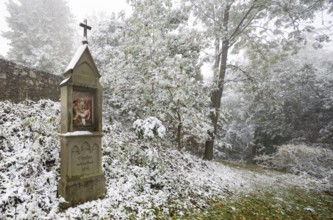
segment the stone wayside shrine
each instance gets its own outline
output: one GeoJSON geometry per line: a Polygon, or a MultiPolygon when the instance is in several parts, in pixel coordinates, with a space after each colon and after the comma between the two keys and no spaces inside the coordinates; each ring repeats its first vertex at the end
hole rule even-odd
{"type": "Polygon", "coordinates": [[[88,47],[87,34],[87,29],[91,29],[86,22],[79,25],[84,28],[84,38],[81,45],[75,54],[64,73],[65,79],[60,83],[61,103],[61,131],[59,135],[61,144],[61,178],[58,187],[58,195],[62,196],[67,202],[67,206],[71,206],[88,201],[103,197],[106,191],[105,186],[105,179],[102,169],[102,154],[101,150],[102,142],[102,87],[99,81],[100,75],[88,47]]]}

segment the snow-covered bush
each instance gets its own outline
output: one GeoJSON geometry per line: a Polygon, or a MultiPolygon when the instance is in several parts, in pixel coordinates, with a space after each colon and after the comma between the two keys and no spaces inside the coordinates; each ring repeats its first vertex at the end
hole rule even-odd
{"type": "Polygon", "coordinates": [[[0,212],[4,214],[4,218],[31,219],[47,215],[51,218],[55,218],[55,214],[58,210],[56,194],[59,163],[59,142],[57,132],[59,126],[60,112],[59,104],[48,100],[42,100],[36,103],[31,101],[15,104],[8,102],[0,102],[0,208],[0,212]]]}
{"type": "Polygon", "coordinates": [[[59,179],[60,160],[59,156],[60,146],[57,131],[59,126],[60,110],[59,103],[43,100],[39,102],[26,102],[15,104],[8,102],[0,102],[0,219],[163,219],[176,218],[182,214],[204,209],[209,205],[208,201],[222,198],[228,195],[252,191],[258,186],[263,190],[264,186],[275,186],[279,184],[303,186],[308,182],[319,183],[310,187],[320,188],[329,185],[322,179],[322,184],[314,178],[303,177],[287,174],[280,174],[273,177],[263,174],[254,174],[247,171],[226,167],[219,163],[205,161],[186,153],[164,146],[164,141],[148,142],[138,139],[128,125],[114,120],[111,125],[108,119],[110,108],[106,108],[103,123],[102,160],[107,192],[105,198],[88,202],[65,210],[60,210],[59,206],[61,199],[57,198],[57,187],[59,179]]]}
{"type": "Polygon", "coordinates": [[[166,130],[161,121],[155,117],[148,117],[146,120],[138,119],[133,123],[133,127],[139,139],[152,139],[157,136],[158,137],[163,138],[165,134],[166,130]]]}
{"type": "Polygon", "coordinates": [[[258,156],[254,159],[261,165],[267,167],[272,167],[278,169],[284,170],[295,173],[306,173],[317,177],[324,178],[333,178],[333,151],[331,150],[320,147],[311,147],[304,144],[292,145],[294,144],[288,144],[286,145],[282,145],[278,147],[276,152],[271,155],[264,155],[258,156]]]}

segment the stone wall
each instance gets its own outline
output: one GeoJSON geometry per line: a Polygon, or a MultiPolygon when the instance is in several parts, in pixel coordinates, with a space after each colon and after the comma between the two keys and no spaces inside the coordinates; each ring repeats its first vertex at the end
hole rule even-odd
{"type": "Polygon", "coordinates": [[[62,76],[55,75],[18,65],[12,62],[0,59],[0,101],[6,100],[10,100],[14,102],[19,102],[28,99],[32,100],[37,101],[41,99],[50,99],[54,101],[59,101],[60,96],[60,92],[59,85],[63,78],[62,76]]]}

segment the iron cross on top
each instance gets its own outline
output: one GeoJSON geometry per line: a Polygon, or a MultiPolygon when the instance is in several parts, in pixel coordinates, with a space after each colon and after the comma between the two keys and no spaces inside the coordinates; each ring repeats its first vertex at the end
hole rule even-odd
{"type": "Polygon", "coordinates": [[[80,23],[80,26],[83,27],[84,31],[84,38],[82,42],[84,44],[88,44],[87,37],[87,29],[90,30],[91,30],[91,27],[87,25],[87,19],[84,19],[84,23],[80,23]]]}

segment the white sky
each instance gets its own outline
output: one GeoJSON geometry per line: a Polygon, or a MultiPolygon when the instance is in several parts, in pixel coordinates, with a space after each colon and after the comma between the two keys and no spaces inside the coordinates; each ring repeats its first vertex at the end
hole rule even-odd
{"type": "MultiPolygon", "coordinates": [[[[130,6],[126,2],[126,0],[67,0],[70,7],[77,21],[83,21],[83,19],[90,15],[99,14],[97,13],[103,12],[107,14],[114,12],[118,12],[122,10],[130,11],[130,6]]],[[[7,31],[8,27],[5,20],[5,17],[9,16],[5,4],[9,0],[0,0],[0,55],[6,56],[7,52],[9,48],[7,40],[1,36],[1,31],[7,31]]],[[[89,25],[89,20],[88,23],[89,25]]]]}
{"type": "MultiPolygon", "coordinates": [[[[70,7],[76,19],[76,22],[78,23],[83,21],[83,19],[90,15],[91,16],[95,14],[102,13],[109,14],[113,12],[118,12],[122,10],[125,10],[127,14],[131,12],[130,7],[126,2],[126,0],[67,0],[70,7]]],[[[7,40],[1,36],[1,31],[7,31],[8,27],[5,20],[5,17],[9,16],[5,4],[9,0],[0,0],[0,55],[6,56],[7,52],[9,48],[7,40]]],[[[325,26],[331,26],[333,23],[333,18],[330,16],[320,15],[316,20],[318,24],[316,26],[320,25],[322,22],[321,16],[325,17],[325,26]]],[[[79,36],[81,36],[81,29],[79,28],[79,24],[77,29],[79,31],[79,36]]],[[[332,32],[329,34],[332,39],[332,32]]],[[[88,24],[89,26],[89,19],[88,24]]]]}

